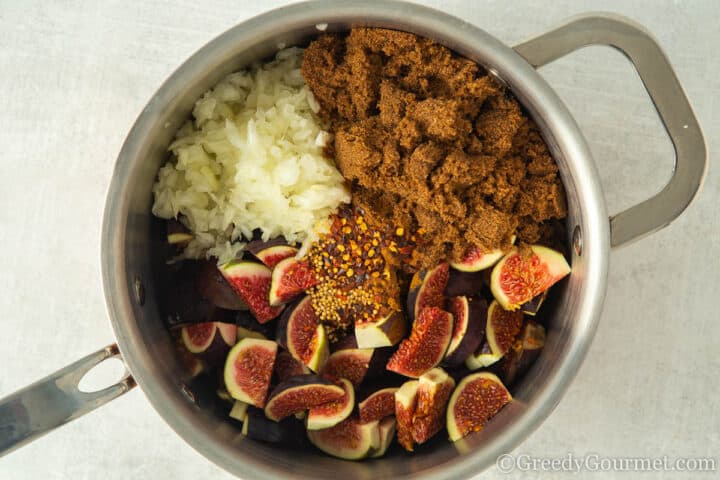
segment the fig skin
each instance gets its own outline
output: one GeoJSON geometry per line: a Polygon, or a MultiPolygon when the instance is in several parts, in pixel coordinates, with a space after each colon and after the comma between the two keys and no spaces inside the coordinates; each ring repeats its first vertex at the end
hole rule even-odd
{"type": "Polygon", "coordinates": [[[512,385],[516,379],[523,375],[538,358],[544,346],[546,333],[544,327],[535,321],[529,320],[525,323],[513,346],[504,357],[501,363],[499,375],[506,385],[512,385]]]}
{"type": "Polygon", "coordinates": [[[535,297],[544,292],[571,272],[570,267],[562,254],[549,248],[533,244],[530,248],[531,254],[526,257],[514,248],[498,262],[492,270],[491,279],[491,291],[494,297],[505,310],[515,311],[523,304],[530,301],[535,297]]]}
{"type": "Polygon", "coordinates": [[[370,395],[358,404],[358,410],[359,418],[361,423],[368,423],[377,420],[381,420],[389,416],[395,415],[395,394],[399,388],[389,387],[378,390],[370,395]]]}
{"type": "Polygon", "coordinates": [[[317,375],[303,375],[292,377],[278,384],[270,395],[265,406],[265,414],[270,420],[279,421],[291,415],[321,404],[341,399],[345,393],[342,387],[336,385],[332,382],[317,375]]]}
{"type": "Polygon", "coordinates": [[[546,300],[548,291],[546,291],[538,295],[531,300],[521,305],[520,310],[525,314],[531,316],[536,316],[539,310],[546,300]]]}
{"type": "Polygon", "coordinates": [[[200,296],[211,303],[220,308],[228,310],[248,310],[248,307],[231,285],[227,282],[218,268],[215,262],[208,260],[200,260],[197,265],[197,270],[195,274],[195,285],[200,296]]]}
{"type": "Polygon", "coordinates": [[[512,396],[497,376],[488,372],[479,372],[468,375],[460,382],[453,392],[448,405],[446,416],[446,424],[450,440],[454,442],[470,433],[481,430],[490,419],[512,400],[512,396]]]}
{"type": "Polygon", "coordinates": [[[282,312],[283,306],[272,307],[269,302],[269,293],[272,274],[271,270],[263,264],[246,261],[231,261],[221,266],[220,270],[223,276],[247,305],[259,323],[266,323],[275,318],[282,312]]]}
{"type": "Polygon", "coordinates": [[[303,293],[308,289],[316,285],[318,281],[315,274],[306,261],[296,259],[295,257],[290,257],[282,260],[277,263],[272,271],[271,282],[269,293],[269,301],[271,306],[278,306],[289,302],[303,293]]]}
{"type": "Polygon", "coordinates": [[[333,427],[322,430],[308,430],[307,435],[310,442],[323,452],[341,459],[352,460],[358,460],[366,457],[381,447],[379,421],[361,424],[355,417],[351,416],[333,427]]]}
{"type": "Polygon", "coordinates": [[[485,327],[487,320],[487,302],[483,298],[461,296],[449,299],[449,307],[454,319],[454,325],[453,334],[442,364],[451,367],[460,366],[475,351],[480,347],[485,335],[485,327]],[[462,312],[456,311],[459,308],[462,312]]]}
{"type": "Polygon", "coordinates": [[[279,422],[276,422],[265,417],[264,410],[249,406],[243,424],[242,433],[250,439],[271,443],[295,446],[305,446],[307,442],[305,440],[305,431],[303,423],[299,420],[292,416],[286,418],[279,422]]]}
{"type": "Polygon", "coordinates": [[[466,272],[450,269],[448,280],[445,290],[446,297],[467,296],[475,296],[480,294],[486,286],[485,272],[466,272]]]}
{"type": "Polygon", "coordinates": [[[260,408],[264,407],[273,371],[277,350],[277,345],[274,341],[245,338],[232,348],[226,359],[224,373],[224,379],[227,390],[233,398],[260,408]]]}
{"type": "Polygon", "coordinates": [[[235,325],[218,322],[209,322],[199,324],[182,326],[181,335],[182,341],[187,350],[197,355],[203,363],[205,365],[211,368],[222,365],[229,350],[236,343],[237,337],[237,329],[235,325]],[[197,329],[209,329],[208,339],[201,344],[196,344],[193,331],[197,329]]]}
{"type": "Polygon", "coordinates": [[[310,408],[307,415],[306,426],[307,430],[319,430],[333,427],[350,416],[353,411],[355,403],[355,396],[354,389],[350,381],[344,379],[340,379],[335,383],[343,388],[344,394],[342,398],[316,406],[310,408]]]}
{"type": "Polygon", "coordinates": [[[442,263],[427,272],[421,271],[413,275],[410,285],[407,297],[407,314],[412,323],[417,316],[425,307],[433,307],[444,308],[446,299],[444,294],[449,278],[449,265],[446,263],[442,263]]]}
{"type": "Polygon", "coordinates": [[[502,359],[502,356],[492,352],[487,342],[483,342],[479,350],[465,359],[465,366],[470,370],[476,370],[482,368],[489,367],[495,364],[502,359]]]}
{"type": "Polygon", "coordinates": [[[453,328],[453,319],[451,314],[436,307],[427,307],[421,311],[414,324],[409,338],[402,341],[398,349],[391,357],[386,366],[388,370],[410,377],[416,378],[438,365],[443,358],[449,344],[453,328]]]}

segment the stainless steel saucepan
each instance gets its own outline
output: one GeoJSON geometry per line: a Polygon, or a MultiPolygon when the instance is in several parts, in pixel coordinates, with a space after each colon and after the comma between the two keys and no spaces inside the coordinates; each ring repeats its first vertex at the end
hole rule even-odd
{"type": "Polygon", "coordinates": [[[130,390],[137,382],[157,411],[173,429],[204,456],[234,474],[251,479],[302,478],[403,478],[461,479],[479,472],[520,443],[548,416],[562,396],[584,358],[595,331],[605,295],[610,250],[665,227],[688,207],[701,185],[706,167],[706,147],[701,129],[668,59],[648,31],[631,21],[609,14],[584,15],[515,47],[509,47],[481,29],[459,19],[419,5],[387,1],[345,1],[323,0],[276,9],[232,28],[198,51],[164,83],[142,112],[122,147],[108,193],[102,235],[102,267],[106,302],[117,342],[0,401],[0,454],[4,454],[130,390]],[[561,290],[548,326],[547,343],[538,361],[515,389],[515,400],[482,431],[454,444],[439,442],[430,452],[414,455],[397,454],[380,460],[351,462],[334,459],[315,451],[282,450],[244,438],[238,429],[196,405],[157,307],[160,235],[151,228],[152,185],[174,133],[188,117],[194,102],[223,77],[286,46],[306,44],[320,30],[343,31],[358,25],[399,29],[430,38],[479,63],[509,87],[538,124],[560,169],[567,194],[569,212],[567,223],[573,272],[561,290]],[[636,68],[675,147],[676,161],[672,179],[659,194],[619,214],[608,216],[593,159],[581,131],[565,105],[535,69],[586,45],[609,45],[622,51],[636,68]],[[79,379],[95,365],[110,357],[121,356],[129,372],[122,381],[96,393],[83,393],[78,390],[79,379]]]}

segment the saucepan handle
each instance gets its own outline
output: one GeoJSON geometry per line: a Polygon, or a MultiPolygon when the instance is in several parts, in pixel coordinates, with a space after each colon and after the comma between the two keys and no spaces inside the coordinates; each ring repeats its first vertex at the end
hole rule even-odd
{"type": "Polygon", "coordinates": [[[580,48],[590,45],[607,45],[620,50],[634,65],[645,87],[674,146],[675,152],[675,168],[671,179],[661,192],[644,201],[610,217],[611,245],[615,247],[628,243],[663,228],[676,218],[688,207],[700,188],[705,174],[707,161],[707,150],[704,136],[688,99],[668,59],[652,35],[640,25],[629,19],[613,14],[600,13],[578,17],[557,28],[514,47],[517,52],[535,67],[540,67],[580,48]]]}
{"type": "Polygon", "coordinates": [[[135,386],[135,382],[128,372],[115,384],[96,392],[82,392],[79,388],[79,384],[84,375],[97,365],[108,359],[120,356],[117,345],[113,344],[86,357],[5,398],[0,399],[0,457],[32,441],[58,427],[87,413],[129,391],[135,386]]]}

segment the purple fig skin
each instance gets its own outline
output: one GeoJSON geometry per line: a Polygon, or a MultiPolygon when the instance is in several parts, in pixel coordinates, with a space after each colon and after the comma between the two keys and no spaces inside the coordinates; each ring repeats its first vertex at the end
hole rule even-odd
{"type": "Polygon", "coordinates": [[[279,422],[272,421],[266,417],[262,409],[250,406],[248,409],[245,421],[243,427],[245,434],[248,438],[265,442],[289,445],[302,446],[306,445],[305,430],[303,423],[293,416],[286,418],[279,422]]]}
{"type": "Polygon", "coordinates": [[[248,306],[244,303],[240,297],[225,279],[219,271],[215,262],[211,261],[200,261],[198,264],[198,270],[196,276],[196,287],[201,297],[220,308],[228,310],[248,310],[248,306]]]}
{"type": "Polygon", "coordinates": [[[355,335],[350,333],[343,337],[339,340],[335,342],[330,344],[331,353],[341,350],[350,349],[357,349],[358,347],[355,335]]]}
{"type": "Polygon", "coordinates": [[[548,289],[546,291],[538,295],[528,302],[522,304],[520,308],[522,312],[526,314],[531,316],[535,316],[545,301],[547,297],[548,289]]]}
{"type": "Polygon", "coordinates": [[[389,372],[384,368],[395,349],[394,347],[381,347],[379,348],[375,348],[368,367],[368,370],[365,376],[366,380],[373,380],[385,375],[389,372]]]}
{"type": "Polygon", "coordinates": [[[265,337],[270,339],[274,338],[277,326],[275,319],[261,325],[249,311],[235,311],[233,317],[234,323],[239,327],[259,333],[265,337]]]}
{"type": "Polygon", "coordinates": [[[467,357],[477,350],[484,339],[488,308],[486,300],[478,297],[468,297],[469,312],[467,328],[460,343],[453,352],[444,359],[443,363],[450,367],[454,367],[462,365],[467,357]]]}
{"type": "Polygon", "coordinates": [[[482,291],[485,285],[485,279],[484,281],[485,272],[481,271],[475,272],[464,272],[453,269],[450,269],[449,278],[445,291],[446,296],[450,297],[461,296],[476,296],[482,291]]]}
{"type": "Polygon", "coordinates": [[[344,390],[331,381],[325,379],[317,375],[303,375],[292,377],[277,385],[268,398],[265,408],[265,415],[272,420],[278,421],[283,419],[298,412],[306,410],[313,406],[319,405],[327,401],[338,400],[344,395],[344,390]],[[289,395],[299,394],[305,397],[302,404],[281,405],[289,395]],[[329,400],[318,401],[317,399],[311,399],[310,396],[312,389],[318,389],[330,396],[334,397],[329,400]]]}
{"type": "Polygon", "coordinates": [[[543,326],[529,319],[524,325],[514,345],[498,365],[497,372],[498,376],[508,385],[512,384],[528,370],[541,354],[545,341],[545,330],[543,326]]]}
{"type": "Polygon", "coordinates": [[[246,244],[245,249],[254,255],[263,250],[275,246],[289,246],[289,244],[284,237],[280,236],[267,241],[257,240],[252,240],[246,244]]]}

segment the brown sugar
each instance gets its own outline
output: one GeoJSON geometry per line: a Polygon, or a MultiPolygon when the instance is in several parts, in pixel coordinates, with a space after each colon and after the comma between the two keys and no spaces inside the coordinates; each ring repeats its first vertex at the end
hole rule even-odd
{"type": "Polygon", "coordinates": [[[309,45],[304,54],[302,73],[335,134],[333,152],[338,167],[351,186],[354,204],[364,210],[368,221],[416,232],[423,232],[421,248],[415,249],[411,262],[416,267],[428,267],[445,259],[458,260],[471,245],[487,249],[509,247],[513,234],[523,243],[549,242],[557,237],[558,221],[566,216],[566,201],[558,170],[535,124],[523,112],[517,101],[473,62],[430,40],[407,33],[383,29],[355,28],[347,35],[323,35],[309,45]]]}

